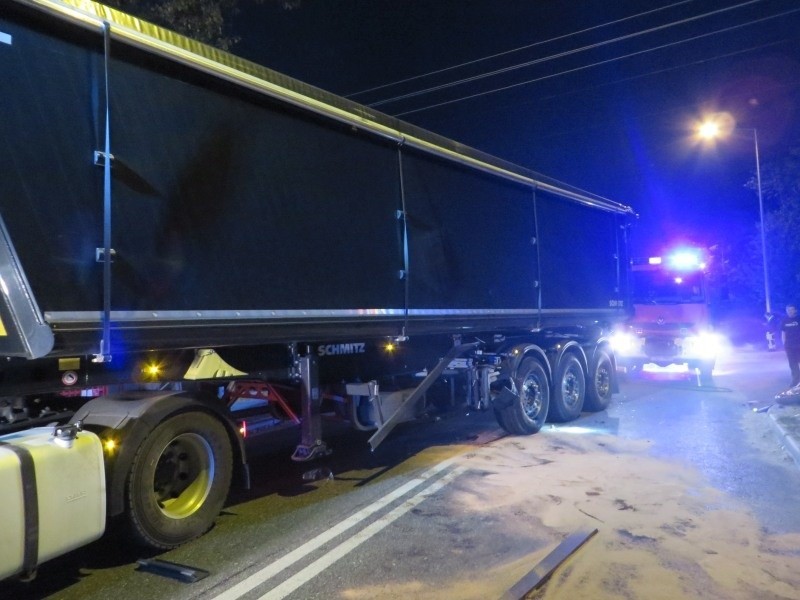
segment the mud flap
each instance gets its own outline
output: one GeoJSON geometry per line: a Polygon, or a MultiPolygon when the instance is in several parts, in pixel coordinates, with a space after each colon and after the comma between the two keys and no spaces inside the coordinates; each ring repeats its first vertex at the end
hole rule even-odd
{"type": "Polygon", "coordinates": [[[497,396],[494,397],[492,401],[492,406],[499,409],[507,408],[517,401],[519,395],[506,387],[504,387],[497,396]]]}

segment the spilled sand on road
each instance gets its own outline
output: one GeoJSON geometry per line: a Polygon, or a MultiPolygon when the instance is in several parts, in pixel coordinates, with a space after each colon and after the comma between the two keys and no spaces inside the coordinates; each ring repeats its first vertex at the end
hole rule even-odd
{"type": "MultiPolygon", "coordinates": [[[[496,598],[522,578],[567,535],[579,530],[599,529],[597,535],[562,564],[550,581],[530,598],[575,599],[659,599],[694,598],[736,600],[800,599],[800,535],[768,535],[744,506],[707,484],[699,473],[680,464],[648,456],[648,443],[598,435],[582,436],[549,429],[531,438],[507,438],[465,454],[460,462],[470,468],[437,501],[447,504],[465,522],[487,513],[494,519],[491,536],[465,554],[455,543],[450,551],[464,559],[464,569],[456,578],[421,571],[416,581],[349,589],[344,598],[496,598]]],[[[429,557],[432,562],[448,557],[429,557]]]]}

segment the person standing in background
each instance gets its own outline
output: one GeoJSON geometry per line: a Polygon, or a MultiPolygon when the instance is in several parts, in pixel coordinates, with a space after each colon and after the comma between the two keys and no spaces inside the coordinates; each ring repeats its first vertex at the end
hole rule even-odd
{"type": "Polygon", "coordinates": [[[781,337],[790,367],[792,382],[792,388],[800,383],[800,320],[795,304],[787,304],[786,309],[786,315],[781,323],[781,337]]]}

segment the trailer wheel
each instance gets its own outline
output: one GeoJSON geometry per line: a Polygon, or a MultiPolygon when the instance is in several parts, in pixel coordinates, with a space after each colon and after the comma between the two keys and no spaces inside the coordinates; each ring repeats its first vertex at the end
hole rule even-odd
{"type": "Polygon", "coordinates": [[[538,432],[544,424],[547,417],[549,405],[549,386],[546,373],[541,364],[535,358],[527,358],[521,364],[518,370],[515,384],[518,391],[518,395],[514,402],[503,408],[495,408],[495,415],[500,425],[509,433],[521,435],[530,435],[538,432]]]}
{"type": "Polygon", "coordinates": [[[583,368],[579,360],[573,355],[565,355],[562,360],[557,370],[554,383],[553,403],[550,412],[550,420],[557,422],[565,422],[573,420],[579,417],[583,408],[586,389],[586,382],[583,368]]]}
{"type": "Polygon", "coordinates": [[[612,380],[614,370],[612,361],[608,352],[604,350],[599,350],[590,372],[588,380],[588,386],[584,403],[584,406],[587,411],[596,412],[604,410],[609,406],[612,396],[612,380]]]}
{"type": "Polygon", "coordinates": [[[129,475],[127,491],[128,513],[134,536],[146,546],[162,549],[173,548],[201,535],[209,529],[222,508],[230,487],[232,466],[232,450],[226,430],[220,422],[204,412],[194,411],[179,414],[168,419],[156,427],[144,441],[138,450],[129,475]]]}

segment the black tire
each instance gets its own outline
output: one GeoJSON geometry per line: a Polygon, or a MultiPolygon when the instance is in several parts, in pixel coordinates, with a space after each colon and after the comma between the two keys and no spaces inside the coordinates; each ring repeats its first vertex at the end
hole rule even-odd
{"type": "Polygon", "coordinates": [[[613,362],[609,353],[605,350],[598,350],[588,376],[586,394],[584,402],[584,409],[590,412],[596,412],[604,410],[608,407],[611,401],[613,392],[613,383],[614,369],[613,362]]]}
{"type": "Polygon", "coordinates": [[[584,370],[579,360],[575,356],[570,354],[563,357],[558,367],[554,380],[553,401],[550,407],[550,420],[554,422],[565,422],[573,420],[579,417],[583,408],[586,391],[586,382],[584,370]]]}
{"type": "Polygon", "coordinates": [[[215,418],[204,412],[192,411],[173,416],[157,426],[142,443],[134,459],[128,479],[127,490],[128,515],[135,538],[144,545],[160,549],[174,548],[205,533],[213,524],[225,501],[230,487],[232,471],[232,449],[225,427],[215,418]]]}
{"type": "Polygon", "coordinates": [[[515,384],[518,395],[512,403],[502,408],[495,408],[494,412],[499,424],[509,433],[517,435],[530,435],[538,432],[546,421],[549,405],[550,391],[546,373],[540,362],[533,358],[525,358],[519,366],[515,380],[515,384]]]}

